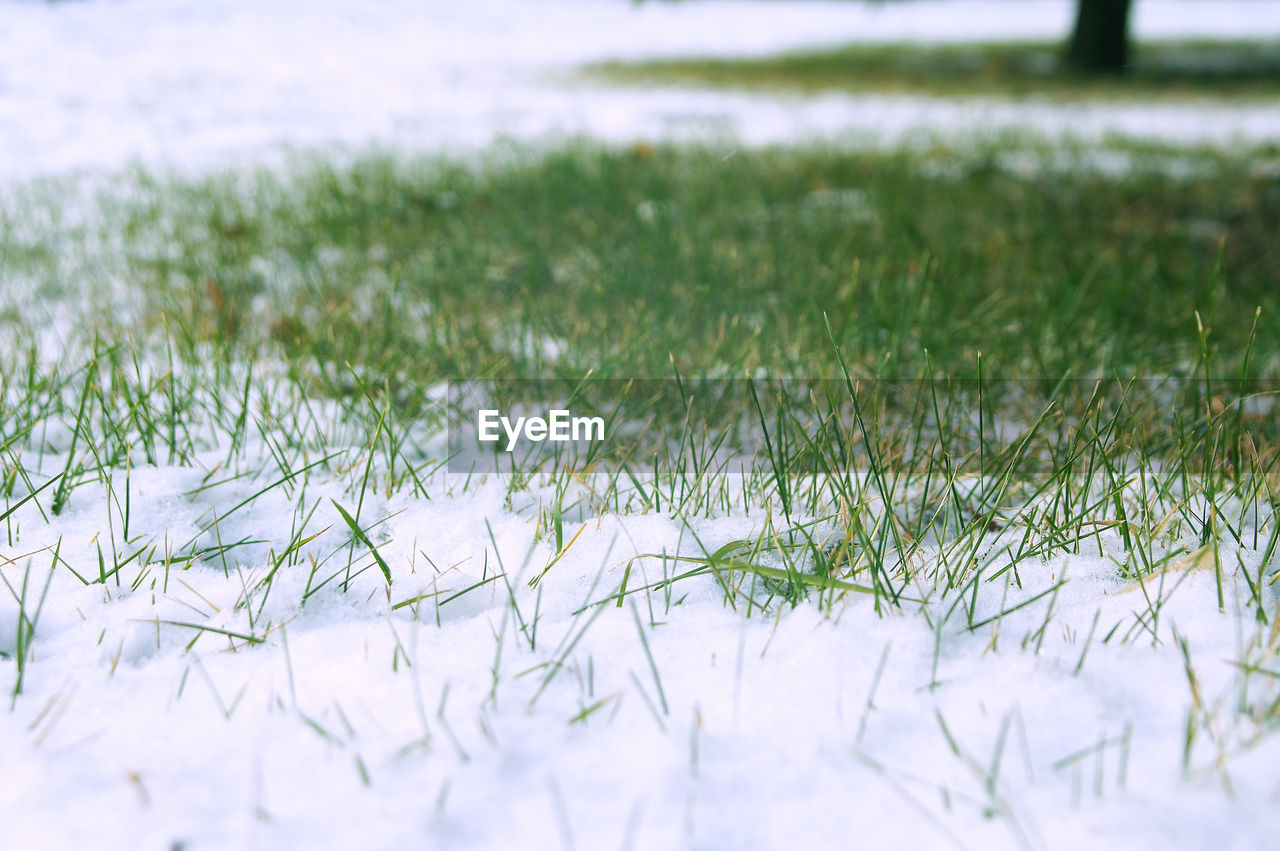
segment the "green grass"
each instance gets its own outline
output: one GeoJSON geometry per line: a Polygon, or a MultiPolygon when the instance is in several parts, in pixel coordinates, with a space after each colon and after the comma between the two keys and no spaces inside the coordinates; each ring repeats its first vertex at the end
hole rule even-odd
{"type": "MultiPolygon", "coordinates": [[[[1258,342],[1248,368],[1253,376],[1276,376],[1280,317],[1275,301],[1280,193],[1275,151],[1167,153],[1126,146],[1065,152],[1017,140],[976,151],[937,146],[919,153],[853,153],[822,149],[746,151],[636,147],[622,152],[583,147],[541,155],[494,155],[486,166],[370,155],[345,166],[306,161],[288,170],[192,179],[137,177],[132,188],[108,196],[86,224],[33,227],[58,202],[32,191],[11,203],[0,239],[0,261],[8,277],[32,282],[54,302],[92,304],[80,336],[111,340],[167,334],[174,359],[204,359],[210,346],[231,362],[278,358],[323,396],[359,396],[361,380],[413,406],[432,383],[454,377],[669,376],[673,363],[684,375],[836,375],[827,321],[854,376],[918,376],[927,351],[935,372],[974,377],[980,350],[988,377],[1186,376],[1202,359],[1196,315],[1206,327],[1209,361],[1221,374],[1238,375],[1251,331],[1258,342]],[[1119,157],[1130,170],[1114,178],[1089,165],[1119,157]]],[[[16,309],[1,321],[20,339],[33,311],[16,309]]]]}
{"type": "MultiPolygon", "coordinates": [[[[646,485],[635,474],[650,467],[614,444],[597,459],[611,474],[585,492],[561,477],[537,520],[562,553],[566,512],[663,510],[700,517],[754,504],[778,506],[786,517],[843,515],[849,531],[836,551],[802,537],[795,558],[852,566],[854,549],[894,562],[925,541],[972,540],[1030,517],[1046,527],[1018,543],[1019,559],[1081,544],[1095,521],[1129,535],[1134,487],[1164,495],[1182,530],[1217,539],[1216,515],[1186,513],[1190,493],[1233,496],[1235,537],[1273,499],[1276,435],[1267,395],[1280,372],[1280,316],[1274,287],[1280,252],[1269,224],[1280,218],[1275,153],[1172,152],[1126,146],[1062,151],[1015,139],[993,147],[891,153],[582,146],[544,154],[493,152],[482,164],[369,155],[343,166],[313,159],[285,169],[191,179],[134,174],[68,221],[70,186],[32,185],[9,199],[0,251],[5,276],[32,282],[43,297],[6,317],[9,349],[0,378],[7,410],[0,443],[9,495],[32,491],[44,479],[22,462],[22,447],[44,447],[51,420],[69,431],[43,511],[56,518],[81,487],[108,484],[121,527],[77,575],[117,583],[136,559],[222,564],[263,542],[254,536],[222,537],[220,524],[264,495],[302,491],[315,470],[344,477],[343,522],[353,533],[344,550],[313,563],[304,599],[369,570],[391,580],[365,494],[429,496],[444,459],[427,446],[448,416],[437,387],[449,379],[557,378],[569,392],[581,378],[685,377],[617,398],[619,422],[649,418],[665,476],[646,485]],[[212,446],[224,457],[208,488],[246,476],[260,482],[250,497],[205,519],[188,539],[165,544],[130,530],[129,464],[190,465],[212,446]],[[73,311],[68,340],[51,350],[39,308],[73,311]],[[731,387],[713,406],[705,376],[769,379],[731,387]],[[865,513],[867,504],[896,501],[909,507],[893,524],[865,513]],[[268,467],[244,468],[248,443],[270,448],[268,467]],[[1118,157],[1130,166],[1120,177],[1092,166],[1118,157]],[[744,457],[750,471],[741,488],[725,476],[744,457]],[[1134,455],[1160,476],[1132,478],[1134,455]],[[793,376],[828,378],[825,384],[785,384],[793,376]],[[1052,505],[1025,512],[1049,493],[1052,505]]],[[[904,579],[877,572],[837,578],[898,601],[904,579]]],[[[272,577],[311,534],[301,502],[293,533],[270,556],[272,577]]],[[[739,559],[755,582],[777,583],[782,564],[739,559]]],[[[532,465],[509,480],[512,505],[538,484],[532,465]]],[[[805,588],[794,564],[786,588],[805,588]]]]}
{"type": "MultiPolygon", "coordinates": [[[[684,524],[685,546],[601,566],[560,644],[547,656],[532,703],[568,668],[580,639],[606,610],[630,605],[641,639],[702,581],[745,617],[810,602],[835,618],[854,600],[922,615],[937,636],[979,632],[1038,653],[1065,580],[1044,573],[1045,559],[1081,552],[1112,560],[1117,580],[1141,586],[1129,613],[1091,628],[1074,670],[1085,668],[1090,642],[1155,642],[1172,596],[1191,571],[1212,569],[1220,611],[1234,598],[1258,623],[1240,663],[1245,674],[1273,671],[1251,648],[1275,646],[1276,616],[1270,597],[1280,545],[1280,418],[1276,418],[1280,189],[1275,152],[1168,151],[1125,145],[1064,150],[1013,138],[989,147],[890,153],[580,146],[548,153],[492,152],[481,163],[368,155],[342,165],[311,159],[280,170],[186,178],[131,174],[91,195],[74,183],[33,184],[10,192],[0,220],[0,275],[11,291],[37,294],[0,314],[0,530],[12,550],[53,556],[48,575],[8,561],[4,588],[19,614],[0,654],[19,660],[14,700],[22,693],[50,574],[115,593],[171,594],[191,568],[222,577],[236,592],[221,612],[154,620],[155,630],[195,643],[261,644],[312,601],[347,594],[428,621],[466,594],[505,586],[509,599],[494,661],[494,693],[507,633],[534,652],[542,591],[575,556],[574,519],[661,511],[684,524]],[[707,427],[672,431],[671,452],[653,468],[615,457],[585,471],[524,465],[500,480],[508,509],[526,518],[545,547],[517,566],[484,556],[474,583],[450,585],[423,545],[407,561],[395,542],[396,500],[450,500],[494,480],[483,473],[443,475],[441,380],[536,377],[574,384],[586,377],[667,377],[660,403],[642,394],[622,418],[669,415],[707,427]],[[139,468],[197,469],[178,503],[188,528],[174,531],[134,505],[139,468]],[[696,519],[737,515],[757,524],[744,538],[703,542],[696,519]],[[61,524],[90,505],[105,530],[63,546],[61,524]],[[708,400],[704,377],[745,375],[724,398],[708,400]],[[742,423],[755,445],[736,445],[721,427],[742,423]],[[515,588],[539,595],[521,609],[515,588]]],[[[660,726],[667,714],[661,677],[650,656],[650,678],[636,681],[660,726]]],[[[1259,734],[1275,729],[1277,703],[1239,722],[1259,734]]],[[[588,694],[570,722],[583,722],[606,704],[588,694]]]]}
{"type": "MultiPolygon", "coordinates": [[[[284,169],[188,178],[135,173],[98,186],[57,182],[13,188],[0,206],[0,292],[15,298],[0,311],[0,451],[1,606],[15,614],[0,641],[14,705],[40,694],[39,667],[74,645],[46,640],[50,624],[78,623],[63,596],[87,585],[107,599],[133,599],[126,624],[106,622],[87,652],[114,676],[134,618],[188,653],[194,665],[226,720],[254,701],[205,669],[200,655],[283,644],[292,711],[329,749],[345,747],[363,784],[379,782],[379,766],[337,703],[320,713],[294,695],[288,640],[327,618],[398,616],[437,625],[469,596],[503,598],[485,630],[496,643],[477,721],[502,705],[555,713],[576,729],[610,722],[625,695],[638,696],[660,730],[678,729],[680,677],[663,676],[676,609],[710,587],[727,608],[775,633],[787,608],[811,605],[833,622],[875,614],[920,618],[935,638],[918,682],[883,686],[916,703],[943,689],[958,652],[1038,655],[1081,614],[1057,608],[1078,554],[1114,568],[1083,641],[1052,677],[1091,676],[1115,648],[1168,643],[1174,597],[1188,576],[1213,577],[1208,613],[1240,612],[1238,652],[1193,657],[1191,641],[1174,632],[1190,691],[1182,748],[1184,774],[1215,773],[1280,730],[1274,592],[1280,555],[1280,334],[1277,153],[1058,148],[1016,138],[990,147],[890,153],[581,146],[548,153],[494,151],[477,163],[368,154],[348,163],[305,160],[284,169]],[[572,388],[585,377],[662,376],[660,405],[644,394],[625,416],[672,414],[708,427],[680,432],[656,470],[609,459],[591,470],[520,467],[509,476],[445,472],[439,381],[555,378],[572,388]],[[659,514],[680,528],[678,551],[583,553],[609,516],[659,514]],[[625,680],[592,648],[593,625],[621,618],[643,653],[625,680]],[[465,580],[433,558],[469,512],[485,512],[486,539],[466,541],[465,580]],[[758,442],[728,465],[715,454],[728,425],[741,424],[758,442]],[[1240,671],[1218,698],[1198,677],[1226,659],[1240,671]],[[523,561],[500,556],[514,526],[533,532],[523,561]],[[706,398],[711,375],[739,378],[724,397],[706,398]]],[[[1000,758],[1013,715],[1004,715],[991,760],[939,706],[937,728],[976,785],[984,814],[1023,828],[999,793],[1000,758]]],[[[1123,790],[1132,726],[1089,728],[1052,771],[1084,770],[1114,752],[1123,790]]],[[[447,716],[448,679],[430,725],[416,675],[412,681],[421,728],[396,757],[449,745],[468,757],[447,716]]],[[[390,618],[393,673],[450,657],[449,645],[402,643],[390,618]]],[[[857,731],[860,742],[892,645],[883,647],[857,731]]],[[[49,702],[31,727],[44,737],[60,715],[49,702]]],[[[698,772],[701,717],[694,709],[689,764],[698,772]]],[[[899,769],[853,751],[892,780],[899,769]]]]}
{"type": "Polygon", "coordinates": [[[1062,45],[1054,43],[988,43],[936,45],[902,44],[864,44],[754,58],[719,59],[692,57],[630,63],[606,62],[587,67],[584,77],[626,84],[685,84],[773,90],[908,93],[950,97],[990,96],[1068,100],[1123,99],[1183,101],[1189,99],[1273,101],[1280,97],[1280,52],[1274,42],[1155,42],[1136,45],[1131,69],[1123,76],[1092,77],[1071,72],[1062,63],[1062,45]]]}
{"type": "MultiPolygon", "coordinates": [[[[41,510],[58,517],[80,487],[105,483],[118,510],[120,535],[98,544],[98,563],[76,575],[118,582],[130,562],[161,545],[130,531],[129,464],[191,464],[212,446],[225,455],[207,488],[248,476],[264,485],[161,553],[166,564],[227,558],[262,541],[221,537],[220,524],[264,495],[301,491],[315,468],[345,479],[346,563],[313,562],[305,596],[369,570],[391,579],[364,496],[405,490],[426,498],[443,459],[425,447],[446,416],[437,385],[455,379],[674,377],[757,376],[708,409],[706,386],[665,385],[662,398],[639,395],[620,414],[708,425],[679,433],[661,479],[646,485],[625,465],[585,493],[559,478],[538,522],[563,554],[566,512],[661,510],[696,516],[767,503],[791,516],[843,515],[842,551],[801,537],[797,559],[855,566],[851,551],[876,552],[871,574],[839,578],[899,602],[907,587],[875,564],[905,561],[923,541],[969,541],[948,553],[959,559],[989,531],[1025,525],[1017,559],[1078,545],[1101,522],[1135,548],[1139,529],[1163,528],[1148,508],[1136,526],[1126,499],[1160,499],[1203,544],[1224,533],[1270,535],[1258,513],[1275,499],[1275,430],[1268,394],[1280,370],[1280,315],[1275,294],[1280,187],[1274,152],[1163,151],[1129,146],[1064,151],[1012,139],[994,147],[890,153],[581,146],[544,154],[494,152],[482,163],[369,155],[342,166],[313,159],[285,169],[191,179],[134,174],[69,221],[71,186],[32,185],[9,199],[0,250],[5,277],[33,282],[43,298],[7,316],[9,349],[0,378],[7,410],[0,445],[9,496],[32,491],[45,475],[23,465],[22,447],[43,447],[51,420],[69,431],[56,450],[60,477],[41,510]],[[741,487],[727,479],[720,425],[745,423],[754,460],[741,487]],[[68,340],[51,351],[35,308],[83,303],[68,340]],[[268,467],[243,468],[248,442],[269,448],[268,467]],[[907,513],[890,523],[871,504],[903,504],[907,513]],[[1092,166],[1119,157],[1130,167],[1117,177],[1092,166]],[[819,385],[778,383],[796,375],[831,379],[819,385]],[[1210,508],[1192,512],[1191,495],[1206,494],[1210,508]],[[1220,518],[1219,499],[1234,505],[1235,520],[1220,518]]],[[[709,554],[706,569],[745,575],[799,589],[798,567],[709,554]]],[[[296,559],[309,532],[301,502],[294,530],[272,566],[296,559]]],[[[512,496],[536,487],[531,467],[509,480],[512,496]]],[[[788,553],[778,530],[767,531],[771,551],[788,553]]],[[[968,571],[943,567],[949,589],[968,571]]],[[[1125,568],[1148,571],[1157,555],[1125,568]]]]}

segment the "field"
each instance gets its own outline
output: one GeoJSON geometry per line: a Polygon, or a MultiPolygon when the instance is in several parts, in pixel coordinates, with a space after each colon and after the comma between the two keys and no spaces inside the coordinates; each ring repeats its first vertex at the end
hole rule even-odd
{"type": "MultiPolygon", "coordinates": [[[[542,85],[605,106],[612,79],[646,99],[676,76],[700,98],[741,97],[740,115],[775,115],[865,66],[868,91],[932,98],[1048,98],[1122,117],[1106,132],[1059,136],[1035,118],[1059,107],[1033,102],[1030,123],[978,134],[942,125],[871,143],[804,135],[761,146],[734,134],[639,133],[632,113],[611,132],[571,123],[549,137],[503,138],[443,150],[400,137],[307,144],[329,119],[278,146],[251,139],[191,158],[43,160],[0,184],[0,681],[0,815],[8,835],[42,847],[817,847],[1264,847],[1274,835],[1280,782],[1280,522],[1280,299],[1280,158],[1265,116],[1243,134],[1200,128],[1172,139],[1122,133],[1137,97],[1212,116],[1264,114],[1277,98],[1273,68],[1241,79],[1142,75],[1123,85],[1060,79],[1030,93],[1006,72],[1047,43],[1019,30],[996,42],[872,45],[736,59],[712,38],[703,60],[674,43],[663,58],[576,56],[542,85]],[[615,440],[569,466],[546,454],[456,454],[452,438],[476,420],[469,395],[498,388],[521,405],[606,410],[615,440]],[[976,55],[998,71],[967,78],[944,64],[976,55]]],[[[1230,53],[1263,68],[1270,41],[1230,42],[1230,53]]],[[[690,7],[635,11],[642,35],[690,7]]],[[[35,21],[78,21],[97,4],[29,13],[35,21]]],[[[1205,47],[1174,34],[1146,52],[1156,58],[1205,47]]],[[[795,23],[771,46],[788,52],[816,37],[795,23]]]]}
{"type": "Polygon", "coordinates": [[[1273,41],[1162,41],[1137,46],[1131,70],[1124,76],[1093,77],[1067,71],[1061,68],[1062,44],[1055,42],[987,42],[923,45],[912,43],[856,44],[821,50],[796,51],[756,58],[669,58],[639,62],[607,62],[588,67],[587,74],[618,82],[651,83],[658,79],[668,83],[778,90],[922,93],[943,97],[995,96],[1019,99],[1054,98],[1073,101],[1162,101],[1229,100],[1273,102],[1280,93],[1280,61],[1273,41]]]}

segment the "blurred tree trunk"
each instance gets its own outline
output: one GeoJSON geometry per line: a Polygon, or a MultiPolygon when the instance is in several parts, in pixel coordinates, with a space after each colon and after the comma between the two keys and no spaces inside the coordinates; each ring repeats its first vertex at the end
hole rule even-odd
{"type": "Polygon", "coordinates": [[[1128,22],[1131,0],[1078,0],[1076,21],[1067,53],[1067,63],[1072,69],[1087,73],[1120,73],[1125,70],[1129,51],[1128,22]]]}

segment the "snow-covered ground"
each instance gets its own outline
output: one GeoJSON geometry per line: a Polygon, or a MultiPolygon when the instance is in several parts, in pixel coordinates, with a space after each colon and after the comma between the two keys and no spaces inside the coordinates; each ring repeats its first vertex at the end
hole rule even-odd
{"type": "MultiPolygon", "coordinates": [[[[617,590],[634,555],[696,555],[762,531],[762,507],[705,520],[656,513],[575,518],[563,531],[574,542],[534,590],[526,582],[555,556],[536,508],[549,494],[437,473],[422,484],[431,497],[370,492],[360,515],[394,578],[389,590],[367,548],[353,544],[334,502],[354,508],[364,448],[356,437],[312,441],[295,421],[272,431],[273,390],[255,387],[262,440],[242,445],[231,476],[229,438],[193,412],[194,465],[141,463],[73,489],[63,514],[50,515],[48,493],[15,509],[26,484],[9,479],[0,526],[0,690],[13,688],[28,618],[39,612],[21,694],[0,712],[0,847],[11,848],[988,848],[1267,848],[1280,829],[1280,736],[1274,735],[1276,633],[1249,602],[1251,584],[1275,574],[1256,539],[1221,552],[1222,611],[1213,559],[1192,536],[1166,544],[1186,547],[1142,585],[1119,579],[1119,534],[1112,529],[1071,554],[1023,566],[1023,586],[985,584],[970,622],[1034,601],[973,631],[938,607],[883,614],[856,593],[834,608],[778,605],[745,618],[708,575],[633,598],[635,605],[580,608],[617,590]],[[275,479],[281,445],[313,453],[344,452],[336,472],[278,486],[232,511],[275,479]],[[256,541],[186,569],[162,561],[219,516],[222,541],[256,541]],[[351,559],[362,570],[347,591],[309,589],[351,559]],[[140,547],[107,584],[81,585],[71,568],[91,579],[140,547]],[[296,541],[320,533],[296,549],[269,583],[270,566],[296,541]]],[[[1070,22],[1069,2],[790,3],[422,2],[100,0],[92,3],[0,3],[0,181],[141,163],[188,168],[273,158],[286,147],[386,145],[417,150],[473,148],[503,137],[542,141],[580,133],[615,140],[716,135],[751,143],[815,137],[893,141],[921,133],[990,132],[1013,126],[1094,138],[1113,132],[1188,142],[1280,137],[1280,113],[1226,105],[1066,106],[879,96],[790,98],[694,91],[616,91],[557,82],[556,74],[586,60],[684,54],[741,54],[844,41],[1060,37],[1070,22]]],[[[1280,37],[1280,2],[1137,0],[1139,36],[1280,37]]],[[[73,410],[0,451],[43,482],[63,469],[75,434],[73,410]]],[[[631,587],[662,578],[661,558],[635,560],[631,587]]],[[[1264,616],[1276,617],[1275,583],[1261,586],[1264,616]]],[[[323,408],[317,431],[344,432],[335,412],[323,408]]],[[[1255,518],[1264,547],[1276,519],[1255,518]]]]}
{"type": "MultiPolygon", "coordinates": [[[[891,142],[925,132],[995,132],[1013,127],[1096,138],[1115,132],[1147,138],[1218,143],[1274,139],[1280,132],[1280,112],[1232,105],[1143,105],[1063,106],[1046,103],[956,102],[924,97],[886,96],[802,98],[693,91],[626,91],[557,82],[557,75],[586,60],[661,56],[750,54],[849,41],[1063,38],[1071,25],[1069,0],[929,0],[868,4],[848,2],[753,2],[629,3],[610,0],[473,0],[466,2],[289,2],[281,0],[186,3],[175,0],[105,2],[0,4],[0,175],[31,176],[86,166],[117,167],[133,160],[200,165],[263,155],[280,147],[340,143],[455,149],[487,144],[496,138],[545,139],[581,134],[623,141],[669,137],[736,137],[750,144],[819,136],[840,140],[891,142]]],[[[1280,3],[1262,0],[1139,0],[1133,28],[1138,37],[1280,37],[1280,3]]]]}
{"type": "MultiPolygon", "coordinates": [[[[271,446],[257,438],[220,474],[232,447],[212,440],[190,466],[144,466],[75,489],[63,514],[47,523],[31,502],[6,519],[22,545],[6,547],[0,568],[16,595],[0,598],[0,675],[7,690],[14,680],[19,595],[38,626],[20,697],[0,715],[0,814],[10,847],[73,848],[927,848],[1264,848],[1275,834],[1280,793],[1280,742],[1262,719],[1279,694],[1266,624],[1257,622],[1247,582],[1266,573],[1255,547],[1225,553],[1225,612],[1218,612],[1213,556],[1183,534],[1184,552],[1140,584],[1119,578],[1120,535],[1110,531],[1073,554],[1021,563],[1021,590],[1011,579],[977,585],[972,631],[957,595],[937,598],[928,580],[908,589],[935,602],[877,614],[871,597],[853,594],[834,606],[782,604],[750,612],[745,595],[732,608],[710,574],[644,594],[634,590],[684,568],[655,554],[695,556],[762,531],[762,508],[706,519],[622,512],[565,524],[566,552],[531,589],[556,549],[537,529],[538,488],[509,498],[507,482],[436,474],[423,483],[430,497],[379,494],[377,469],[360,514],[394,580],[387,586],[367,547],[352,545],[335,503],[356,508],[363,447],[307,438],[315,453],[342,452],[348,476],[308,475],[235,507],[277,479],[271,446]],[[190,540],[243,544],[187,569],[162,560],[190,540]],[[125,567],[103,585],[82,585],[71,569],[97,577],[100,555],[125,567]],[[629,605],[587,606],[618,592],[630,564],[629,605]]],[[[65,456],[27,456],[28,469],[61,470],[65,456]]],[[[278,443],[299,426],[256,426],[278,443]]],[[[263,388],[252,409],[265,412],[278,392],[263,388]]],[[[1002,543],[993,535],[978,559],[1002,543]]],[[[59,444],[56,420],[45,439],[59,444]]]]}

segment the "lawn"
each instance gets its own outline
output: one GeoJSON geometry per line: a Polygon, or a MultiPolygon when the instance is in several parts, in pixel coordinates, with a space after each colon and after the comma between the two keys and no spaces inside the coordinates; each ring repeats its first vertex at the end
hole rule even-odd
{"type": "MultiPolygon", "coordinates": [[[[13,191],[5,208],[0,241],[6,268],[45,296],[38,304],[88,305],[75,337],[151,340],[163,329],[176,358],[199,359],[207,345],[231,362],[270,357],[315,370],[329,395],[341,395],[346,362],[413,393],[454,376],[669,376],[671,360],[688,376],[775,374],[835,377],[833,341],[856,376],[918,376],[926,350],[938,375],[974,376],[980,350],[989,376],[1038,378],[1190,375],[1202,361],[1197,315],[1207,334],[1211,372],[1238,376],[1252,337],[1250,376],[1275,378],[1280,316],[1268,309],[1280,254],[1272,227],[1280,218],[1280,157],[1268,147],[1230,153],[1136,145],[1058,146],[1013,136],[1005,141],[882,153],[810,146],[785,149],[576,145],[546,153],[497,150],[472,161],[370,154],[343,166],[304,157],[288,167],[184,178],[131,174],[65,221],[73,186],[46,181],[13,191]]],[[[16,301],[5,318],[14,341],[40,327],[16,301]]]]}
{"type": "Polygon", "coordinates": [[[828,49],[796,51],[760,57],[709,58],[695,57],[640,61],[595,63],[582,71],[586,78],[633,85],[697,85],[779,91],[922,94],[940,97],[993,97],[1036,100],[1121,102],[1128,101],[1234,101],[1273,105],[1280,96],[1280,50],[1274,41],[1154,41],[1135,45],[1130,69],[1122,76],[1089,76],[1071,72],[1062,62],[1063,46],[1057,42],[977,42],[969,44],[863,43],[828,49]]]}
{"type": "Polygon", "coordinates": [[[1015,136],[891,152],[577,143],[549,150],[503,145],[466,158],[379,153],[184,176],[140,168],[106,178],[58,178],[9,187],[0,220],[0,405],[0,577],[0,680],[10,692],[0,740],[17,744],[3,780],[9,830],[33,838],[57,823],[61,844],[207,846],[435,843],[442,846],[839,847],[855,834],[875,843],[1010,847],[1145,843],[1192,848],[1227,834],[1247,845],[1270,837],[1280,725],[1276,605],[1280,311],[1275,288],[1280,191],[1275,148],[1186,150],[1128,143],[1067,147],[1015,136]],[[655,452],[639,457],[615,440],[601,455],[567,467],[546,456],[451,461],[448,435],[473,421],[457,390],[498,388],[529,405],[561,398],[610,410],[610,434],[648,434],[655,452]],[[75,825],[54,822],[70,797],[81,814],[75,825]]]}

